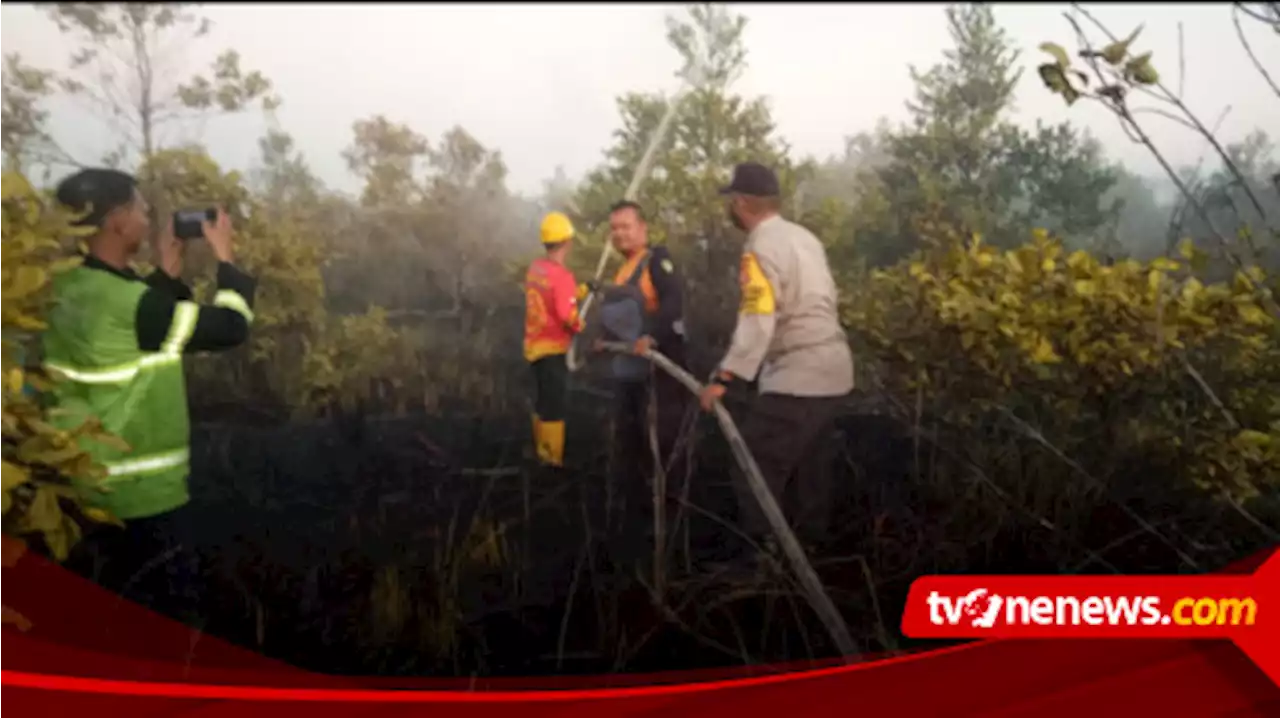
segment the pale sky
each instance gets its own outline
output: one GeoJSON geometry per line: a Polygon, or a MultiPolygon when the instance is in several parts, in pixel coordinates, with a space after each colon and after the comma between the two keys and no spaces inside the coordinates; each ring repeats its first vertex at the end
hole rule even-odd
{"type": "MultiPolygon", "coordinates": [[[[355,120],[381,113],[434,139],[458,123],[487,146],[503,152],[513,190],[535,194],[559,164],[575,179],[597,164],[619,122],[614,97],[628,91],[673,91],[678,57],[665,41],[664,14],[683,11],[679,5],[435,4],[363,4],[340,5],[213,4],[202,9],[214,24],[210,36],[190,46],[184,64],[193,71],[224,48],[238,49],[245,67],[262,70],[285,101],[277,116],[323,180],[341,190],[359,189],[340,158],[355,120]]],[[[927,69],[949,45],[942,5],[788,3],[735,5],[747,18],[748,69],[734,89],[744,94],[769,96],[779,130],[797,155],[840,153],[844,136],[872,129],[880,116],[902,121],[912,89],[908,64],[927,69]]],[[[1220,134],[1228,143],[1259,127],[1280,135],[1280,99],[1266,87],[1237,40],[1229,4],[1090,4],[1086,7],[1120,35],[1145,22],[1137,48],[1154,52],[1154,62],[1168,83],[1177,87],[1178,23],[1184,24],[1186,61],[1185,99],[1208,125],[1228,106],[1232,108],[1220,134]]],[[[1041,87],[1034,67],[1047,57],[1036,48],[1047,39],[1075,48],[1063,3],[996,4],[996,17],[1023,52],[1024,75],[1018,94],[1018,121],[1069,119],[1092,130],[1112,155],[1139,171],[1153,174],[1157,168],[1143,148],[1133,145],[1101,107],[1068,107],[1041,87]]],[[[62,69],[72,48],[36,7],[6,2],[0,9],[3,53],[19,52],[29,64],[62,69]]],[[[254,112],[180,128],[163,140],[202,141],[225,168],[247,169],[255,160],[266,120],[254,112]]],[[[81,161],[93,162],[110,147],[103,125],[81,106],[60,100],[52,105],[54,135],[81,161]]],[[[1204,143],[1165,119],[1150,118],[1151,135],[1176,164],[1193,164],[1204,151],[1204,143]]],[[[1246,18],[1245,29],[1261,61],[1280,79],[1280,37],[1246,18]]]]}

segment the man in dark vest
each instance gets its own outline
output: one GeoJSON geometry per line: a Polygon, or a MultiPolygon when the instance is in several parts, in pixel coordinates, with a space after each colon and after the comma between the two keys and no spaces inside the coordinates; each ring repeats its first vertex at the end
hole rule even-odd
{"type": "Polygon", "coordinates": [[[219,210],[216,222],[203,224],[204,237],[218,260],[217,289],[212,304],[198,304],[181,278],[184,248],[168,225],[155,236],[154,257],[157,269],[144,279],[129,266],[150,231],[149,209],[132,176],[113,170],[88,168],[64,180],[56,190],[57,201],[83,216],[79,223],[94,229],[82,264],[54,278],[54,305],[43,338],[44,366],[54,378],[52,423],[68,431],[92,416],[100,420],[107,431],[124,440],[129,449],[85,439],[82,446],[106,471],[107,477],[94,488],[79,480],[88,504],[105,509],[124,522],[123,529],[108,525],[87,535],[77,557],[100,565],[99,581],[116,591],[131,586],[128,596],[166,609],[185,620],[194,620],[198,575],[195,550],[185,538],[193,520],[188,514],[189,424],[183,354],[230,349],[246,342],[253,319],[254,280],[234,266],[232,227],[226,214],[219,210]]]}
{"type": "MultiPolygon", "coordinates": [[[[615,451],[614,472],[627,499],[625,509],[630,514],[642,516],[651,526],[652,507],[651,481],[656,472],[651,438],[656,438],[659,458],[668,479],[668,490],[685,480],[686,464],[682,459],[688,450],[690,427],[696,417],[688,390],[664,372],[641,361],[638,369],[615,377],[614,445],[615,451]],[[656,429],[656,437],[651,437],[650,428],[656,429]]],[[[651,347],[682,367],[686,366],[682,278],[666,247],[649,245],[646,222],[642,208],[633,201],[620,201],[611,208],[610,219],[611,242],[625,260],[614,277],[614,287],[634,287],[636,298],[643,302],[643,330],[634,343],[634,352],[639,355],[651,347]]]]}

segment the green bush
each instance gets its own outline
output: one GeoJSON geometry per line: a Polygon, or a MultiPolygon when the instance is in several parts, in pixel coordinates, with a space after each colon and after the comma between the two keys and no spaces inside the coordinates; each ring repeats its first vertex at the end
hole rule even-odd
{"type": "Polygon", "coordinates": [[[1148,263],[1127,260],[1107,265],[1085,251],[1066,253],[1061,243],[1040,231],[1031,243],[1006,252],[984,245],[978,237],[925,252],[849,288],[845,312],[857,346],[876,361],[884,387],[921,415],[924,409],[948,424],[974,432],[1001,423],[1046,447],[1053,456],[1035,469],[1038,476],[1109,475],[1123,466],[1146,466],[1241,502],[1257,495],[1260,487],[1280,480],[1280,350],[1276,319],[1264,309],[1268,278],[1256,267],[1238,273],[1230,283],[1202,283],[1191,268],[1202,259],[1188,244],[1183,247],[1184,262],[1160,257],[1148,263]]]}
{"type": "MultiPolygon", "coordinates": [[[[81,438],[117,443],[121,440],[106,433],[97,422],[88,422],[74,431],[61,431],[50,424],[40,395],[50,387],[49,380],[38,370],[27,366],[36,333],[43,329],[53,274],[76,265],[78,258],[68,259],[63,240],[76,234],[69,225],[71,217],[53,207],[19,172],[7,172],[3,175],[2,204],[3,226],[0,261],[3,277],[3,458],[3,524],[5,565],[11,565],[26,548],[26,540],[35,540],[57,560],[65,559],[72,547],[80,540],[83,521],[118,523],[116,519],[101,509],[84,506],[81,488],[74,487],[68,477],[76,477],[82,487],[103,477],[103,471],[80,445],[81,438]]],[[[5,621],[25,625],[25,618],[5,607],[5,621]]]]}

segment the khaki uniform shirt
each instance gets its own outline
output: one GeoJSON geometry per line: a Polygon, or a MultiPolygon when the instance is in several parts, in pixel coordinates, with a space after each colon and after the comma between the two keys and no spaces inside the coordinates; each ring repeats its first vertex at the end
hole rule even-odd
{"type": "Polygon", "coordinates": [[[759,392],[812,397],[840,396],[850,392],[854,384],[853,362],[848,340],[838,318],[837,289],[828,265],[825,250],[818,239],[805,228],[776,215],[759,224],[748,236],[741,263],[742,302],[730,349],[719,368],[749,381],[759,375],[759,392]]]}

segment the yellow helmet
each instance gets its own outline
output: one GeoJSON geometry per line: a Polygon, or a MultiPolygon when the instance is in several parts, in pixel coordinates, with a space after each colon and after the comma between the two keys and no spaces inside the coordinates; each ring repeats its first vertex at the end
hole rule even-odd
{"type": "Polygon", "coordinates": [[[541,224],[541,241],[544,245],[555,244],[571,239],[575,236],[575,231],[571,221],[568,216],[560,212],[551,212],[545,216],[541,224]]]}

